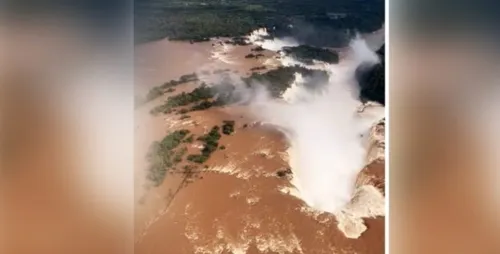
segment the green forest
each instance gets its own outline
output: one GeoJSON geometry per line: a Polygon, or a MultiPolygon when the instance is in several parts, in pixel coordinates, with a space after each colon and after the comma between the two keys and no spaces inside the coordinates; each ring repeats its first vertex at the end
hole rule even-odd
{"type": "Polygon", "coordinates": [[[305,45],[302,45],[294,47],[286,47],[282,49],[286,54],[291,56],[301,62],[308,64],[313,64],[313,60],[318,60],[329,63],[334,64],[339,63],[339,58],[338,53],[327,49],[318,48],[305,45]]]}
{"type": "Polygon", "coordinates": [[[354,30],[362,32],[369,32],[380,28],[384,19],[384,0],[307,0],[189,0],[137,0],[135,4],[134,24],[135,28],[136,43],[140,43],[165,38],[173,40],[181,40],[202,41],[212,37],[235,37],[244,35],[259,27],[275,28],[272,30],[277,34],[296,34],[308,37],[312,27],[322,34],[321,38],[332,39],[328,35],[330,31],[349,30],[354,30]]]}
{"type": "MultiPolygon", "coordinates": [[[[162,114],[168,114],[177,111],[177,113],[184,114],[190,111],[204,110],[216,106],[223,106],[231,103],[241,101],[240,94],[234,93],[235,85],[228,83],[213,84],[209,87],[206,83],[202,83],[190,92],[183,92],[176,95],[170,96],[161,104],[153,108],[150,113],[154,115],[162,114]]],[[[289,88],[295,79],[295,73],[300,73],[305,77],[310,79],[309,86],[314,87],[318,84],[325,83],[328,79],[328,75],[325,71],[317,70],[310,70],[306,68],[298,66],[291,66],[287,67],[282,67],[262,73],[255,72],[248,77],[242,79],[248,88],[255,85],[265,85],[273,97],[279,97],[288,88],[289,88]]],[[[148,100],[154,99],[166,93],[172,88],[172,84],[178,85],[183,83],[175,80],[172,80],[160,86],[152,88],[147,95],[148,100]]],[[[191,80],[198,80],[195,74],[183,75],[191,80]]],[[[136,104],[139,106],[143,104],[136,104]]]]}

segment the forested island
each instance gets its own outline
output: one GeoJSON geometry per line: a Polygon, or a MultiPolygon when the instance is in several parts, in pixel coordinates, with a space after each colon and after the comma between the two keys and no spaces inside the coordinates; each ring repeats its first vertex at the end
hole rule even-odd
{"type": "Polygon", "coordinates": [[[297,60],[306,64],[313,64],[313,60],[317,60],[332,64],[335,64],[339,62],[339,58],[338,53],[327,49],[319,48],[306,45],[302,45],[294,47],[286,47],[282,50],[288,55],[292,57],[297,60]]]}

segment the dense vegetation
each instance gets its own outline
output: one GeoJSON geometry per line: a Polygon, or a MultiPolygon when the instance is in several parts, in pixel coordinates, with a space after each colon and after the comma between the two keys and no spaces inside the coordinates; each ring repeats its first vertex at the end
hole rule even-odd
{"type": "Polygon", "coordinates": [[[294,47],[285,47],[283,50],[286,54],[291,56],[297,60],[306,64],[313,64],[313,60],[317,60],[333,64],[339,63],[339,58],[338,53],[331,51],[327,49],[320,48],[304,45],[294,47]]]}
{"type": "Polygon", "coordinates": [[[145,99],[142,99],[144,100],[138,102],[139,104],[151,101],[165,94],[166,93],[170,93],[174,91],[175,91],[174,87],[189,82],[197,81],[199,80],[195,72],[191,74],[187,74],[180,77],[179,80],[172,80],[161,85],[153,88],[147,93],[145,99]]]}
{"type": "Polygon", "coordinates": [[[167,170],[171,169],[178,163],[182,161],[182,156],[186,153],[187,149],[186,148],[175,150],[182,142],[185,137],[189,134],[189,130],[179,130],[171,133],[159,142],[154,142],[151,146],[148,152],[147,157],[150,164],[148,172],[147,178],[153,182],[156,187],[161,184],[166,176],[167,170]]]}
{"type": "MultiPolygon", "coordinates": [[[[190,92],[185,92],[172,96],[168,97],[164,103],[152,109],[150,113],[154,115],[162,113],[168,114],[173,112],[177,107],[184,107],[177,112],[183,114],[193,111],[198,111],[207,109],[215,106],[217,107],[232,103],[240,100],[241,94],[234,92],[236,88],[230,81],[221,81],[221,83],[210,86],[204,83],[190,92]]],[[[318,84],[323,83],[329,78],[325,71],[315,70],[311,70],[298,66],[291,67],[281,67],[262,73],[254,73],[250,76],[241,80],[249,87],[256,85],[265,85],[268,89],[273,97],[279,97],[292,83],[295,79],[295,72],[300,73],[309,79],[308,85],[312,88],[318,84]]],[[[171,88],[172,84],[178,85],[180,81],[171,81],[159,87],[154,87],[149,94],[158,94],[163,95],[166,87],[171,88]]],[[[193,80],[198,77],[194,75],[180,80],[193,80]]],[[[188,118],[183,116],[182,119],[188,118]]]]}
{"type": "Polygon", "coordinates": [[[221,134],[219,133],[220,127],[218,126],[214,126],[210,131],[210,132],[196,139],[203,142],[203,148],[201,152],[201,154],[194,154],[188,155],[187,159],[190,161],[200,164],[204,163],[217,148],[218,148],[219,144],[218,142],[221,137],[221,134]]]}
{"type": "MultiPolygon", "coordinates": [[[[292,35],[300,40],[311,39],[320,43],[333,43],[346,34],[345,30],[356,30],[362,32],[370,32],[379,28],[384,20],[384,0],[340,0],[336,1],[326,0],[234,0],[228,1],[210,0],[140,0],[135,2],[135,27],[136,43],[144,42],[167,37],[176,40],[183,40],[202,41],[212,37],[236,37],[244,35],[259,27],[274,28],[272,32],[280,36],[285,34],[292,35]]],[[[306,41],[305,44],[312,44],[306,41]]]]}
{"type": "Polygon", "coordinates": [[[235,121],[225,120],[227,121],[223,121],[222,130],[222,131],[225,135],[229,135],[233,133],[234,131],[234,129],[235,121]]]}
{"type": "Polygon", "coordinates": [[[247,85],[251,86],[254,84],[261,84],[266,85],[272,97],[279,97],[285,90],[289,88],[295,79],[295,73],[299,73],[311,79],[310,85],[313,86],[317,84],[325,81],[328,79],[328,75],[325,71],[315,70],[311,70],[298,66],[291,67],[280,67],[276,69],[260,74],[261,73],[253,73],[250,77],[242,79],[247,83],[247,85]]]}
{"type": "Polygon", "coordinates": [[[192,143],[194,140],[194,135],[192,135],[188,136],[184,141],[183,139],[183,142],[188,143],[192,143]]]}
{"type": "Polygon", "coordinates": [[[170,97],[161,105],[152,109],[151,112],[152,114],[165,113],[171,113],[173,108],[182,106],[186,106],[192,103],[197,102],[201,100],[211,99],[214,95],[214,91],[204,83],[192,91],[188,93],[184,92],[180,94],[170,97]]]}
{"type": "MultiPolygon", "coordinates": [[[[187,130],[178,130],[169,134],[159,142],[153,142],[148,151],[147,158],[150,165],[148,169],[147,179],[149,179],[155,186],[159,186],[164,180],[168,171],[171,170],[175,170],[176,165],[183,161],[183,157],[187,152],[187,147],[180,145],[194,142],[194,135],[187,130]]],[[[208,160],[212,153],[218,149],[223,150],[227,147],[223,146],[219,146],[219,139],[221,138],[220,127],[216,125],[206,134],[195,139],[203,143],[203,147],[200,154],[191,154],[186,157],[187,160],[193,163],[202,164],[208,160]]],[[[227,135],[231,134],[234,130],[234,121],[224,121],[222,132],[227,135]]],[[[186,165],[182,168],[193,168],[193,165],[186,165]]]]}
{"type": "Polygon", "coordinates": [[[358,82],[360,89],[360,101],[375,101],[385,105],[385,51],[384,46],[376,52],[377,53],[382,62],[373,66],[374,65],[363,65],[359,67],[356,71],[356,78],[358,82]]]}

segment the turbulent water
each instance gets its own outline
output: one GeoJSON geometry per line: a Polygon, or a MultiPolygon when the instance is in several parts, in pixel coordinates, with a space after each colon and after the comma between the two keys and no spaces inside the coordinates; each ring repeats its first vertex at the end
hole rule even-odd
{"type": "MultiPolygon", "coordinates": [[[[363,39],[357,38],[350,43],[350,53],[348,57],[336,65],[324,64],[320,67],[329,73],[329,81],[319,89],[307,89],[303,86],[304,80],[300,74],[296,74],[296,82],[282,95],[285,100],[279,101],[270,98],[264,89],[258,90],[252,104],[255,114],[264,122],[269,124],[285,134],[289,142],[290,163],[293,173],[293,178],[292,182],[299,192],[302,199],[310,206],[321,211],[336,213],[347,205],[354,195],[356,177],[365,164],[367,153],[366,138],[370,128],[375,122],[383,118],[383,109],[367,116],[360,116],[357,112],[361,104],[358,99],[359,93],[354,76],[356,68],[361,64],[375,64],[379,60],[377,56],[366,44],[363,39]]],[[[266,31],[260,31],[253,34],[249,37],[272,50],[286,43],[277,39],[264,39],[252,38],[266,31]]]]}
{"type": "Polygon", "coordinates": [[[265,27],[254,31],[249,35],[247,37],[247,42],[260,46],[265,49],[272,51],[276,51],[280,50],[285,47],[291,47],[300,45],[296,40],[290,37],[278,38],[269,38],[270,35],[265,27]]]}

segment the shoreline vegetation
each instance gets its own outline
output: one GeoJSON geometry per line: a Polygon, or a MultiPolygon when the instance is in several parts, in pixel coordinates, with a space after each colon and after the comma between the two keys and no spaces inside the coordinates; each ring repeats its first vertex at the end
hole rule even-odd
{"type": "Polygon", "coordinates": [[[310,65],[314,64],[313,60],[317,60],[325,62],[331,64],[335,64],[339,62],[339,53],[326,49],[304,45],[293,47],[284,47],[282,51],[288,55],[301,62],[305,64],[310,65]]]}
{"type": "Polygon", "coordinates": [[[358,68],[355,75],[359,85],[360,91],[360,99],[362,102],[371,101],[375,101],[385,106],[385,44],[376,52],[381,62],[373,66],[365,66],[363,65],[358,68]]]}
{"type": "Polygon", "coordinates": [[[233,44],[245,43],[239,38],[258,28],[268,28],[272,36],[290,36],[298,38],[313,38],[317,43],[312,42],[304,43],[309,45],[322,44],[334,41],[340,42],[345,35],[338,31],[345,31],[372,32],[380,28],[384,19],[383,0],[362,1],[342,0],[333,2],[329,0],[313,0],[309,1],[295,0],[284,1],[256,0],[211,1],[203,0],[191,0],[187,1],[175,0],[142,0],[135,2],[134,24],[135,30],[135,42],[138,44],[163,39],[188,41],[192,43],[209,40],[214,37],[224,37],[233,38],[233,44]],[[322,36],[311,36],[318,33],[322,36]]]}
{"type": "MultiPolygon", "coordinates": [[[[183,92],[179,94],[168,97],[162,104],[153,108],[150,113],[154,115],[171,113],[176,112],[183,115],[188,112],[202,110],[210,108],[214,106],[223,106],[240,100],[239,95],[234,92],[236,88],[232,83],[222,81],[221,83],[209,85],[203,82],[190,92],[183,92]]],[[[299,66],[292,67],[281,67],[262,73],[253,72],[249,77],[241,78],[242,85],[246,85],[249,88],[258,84],[265,85],[273,97],[279,97],[285,90],[289,88],[295,79],[295,73],[300,73],[306,78],[310,78],[312,83],[316,83],[325,82],[328,78],[326,71],[316,70],[312,70],[299,66]]],[[[139,107],[164,95],[175,91],[175,87],[190,82],[198,82],[199,79],[196,73],[183,75],[179,80],[171,80],[159,86],[154,87],[148,92],[144,98],[136,98],[136,107],[139,107]]]]}
{"type": "Polygon", "coordinates": [[[135,103],[136,107],[138,107],[146,103],[156,99],[162,96],[166,93],[170,93],[175,91],[176,86],[190,82],[194,82],[199,80],[199,79],[196,73],[191,73],[193,74],[187,74],[183,75],[177,80],[173,80],[166,82],[163,84],[159,86],[154,87],[150,90],[148,92],[143,98],[137,97],[135,99],[135,103]]]}
{"type": "Polygon", "coordinates": [[[160,186],[163,182],[168,174],[178,172],[182,173],[189,172],[191,173],[208,160],[216,150],[226,150],[225,146],[219,144],[222,134],[231,136],[234,131],[235,121],[229,120],[223,120],[221,126],[217,125],[213,126],[209,132],[197,138],[188,130],[184,129],[171,132],[160,141],[156,141],[151,144],[146,158],[150,163],[147,173],[147,178],[156,187],[160,186]],[[194,142],[199,142],[203,145],[199,153],[190,154],[186,155],[188,151],[188,146],[194,142]],[[177,167],[184,162],[185,165],[181,168],[177,167]]]}

